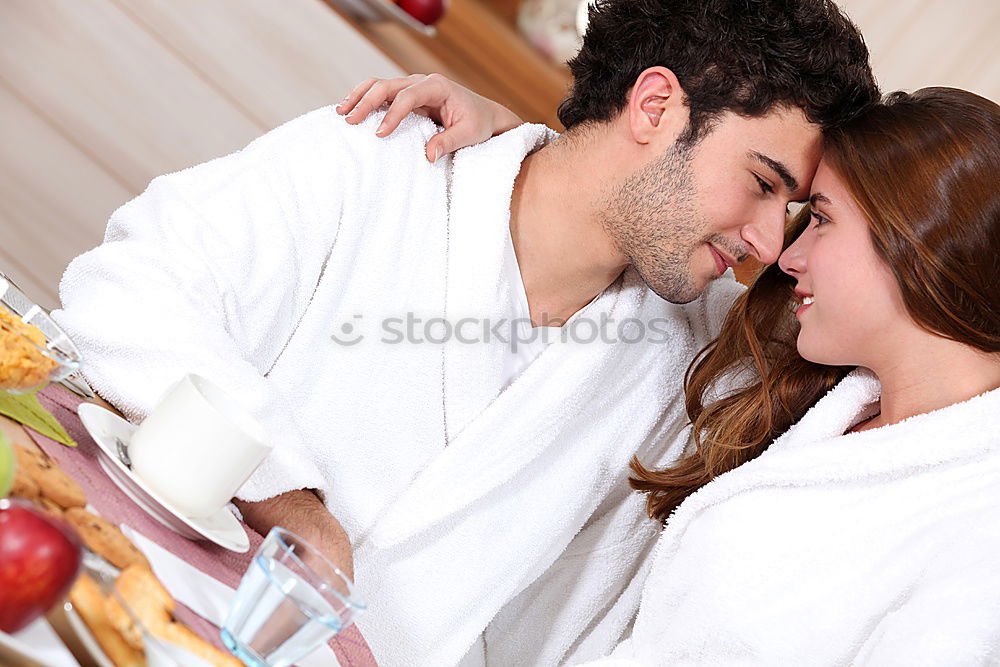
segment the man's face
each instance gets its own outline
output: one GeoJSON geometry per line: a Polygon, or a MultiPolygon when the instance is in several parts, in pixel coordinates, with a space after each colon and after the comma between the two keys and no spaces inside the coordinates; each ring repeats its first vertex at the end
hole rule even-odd
{"type": "Polygon", "coordinates": [[[720,276],[728,268],[752,256],[765,263],[775,262],[780,254],[789,201],[806,200],[811,180],[821,155],[821,131],[798,109],[779,108],[760,118],[744,118],[730,112],[723,114],[710,131],[693,146],[669,145],[659,157],[640,167],[612,192],[605,208],[604,229],[656,295],[675,303],[686,303],[698,297],[710,281],[720,276]]]}

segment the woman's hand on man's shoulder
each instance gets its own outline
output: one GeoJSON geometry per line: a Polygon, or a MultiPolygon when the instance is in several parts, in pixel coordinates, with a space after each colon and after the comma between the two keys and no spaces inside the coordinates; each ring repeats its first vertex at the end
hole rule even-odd
{"type": "Polygon", "coordinates": [[[347,117],[347,123],[358,124],[374,111],[388,102],[389,108],[376,134],[384,137],[392,133],[410,112],[425,115],[444,127],[443,131],[431,138],[425,148],[428,161],[436,162],[441,156],[484,141],[519,125],[523,122],[516,114],[500,104],[481,96],[441,75],[432,73],[428,75],[418,74],[392,79],[369,78],[357,86],[336,108],[337,112],[347,117]]]}

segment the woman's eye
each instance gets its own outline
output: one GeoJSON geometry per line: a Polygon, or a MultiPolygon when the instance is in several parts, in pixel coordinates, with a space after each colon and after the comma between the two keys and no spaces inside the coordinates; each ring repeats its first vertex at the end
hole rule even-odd
{"type": "Polygon", "coordinates": [[[817,226],[819,226],[829,222],[829,219],[823,216],[814,210],[810,210],[810,217],[816,221],[817,226]]]}
{"type": "Polygon", "coordinates": [[[762,193],[767,194],[773,194],[774,190],[772,186],[756,174],[754,174],[754,177],[757,181],[762,193]]]}

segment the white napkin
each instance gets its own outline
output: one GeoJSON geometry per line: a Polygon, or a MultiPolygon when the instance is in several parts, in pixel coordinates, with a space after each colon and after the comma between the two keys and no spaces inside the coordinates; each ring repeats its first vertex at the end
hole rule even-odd
{"type": "MultiPolygon", "coordinates": [[[[173,597],[196,613],[220,628],[226,620],[235,590],[195,568],[132,528],[122,524],[120,528],[144,554],[149,561],[157,578],[161,581],[173,597]]],[[[297,662],[298,667],[341,667],[330,647],[324,644],[311,654],[297,662]]]]}

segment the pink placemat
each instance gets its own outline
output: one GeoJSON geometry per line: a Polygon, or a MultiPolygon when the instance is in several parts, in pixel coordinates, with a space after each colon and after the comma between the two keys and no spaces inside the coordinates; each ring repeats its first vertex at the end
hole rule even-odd
{"type": "MultiPolygon", "coordinates": [[[[146,513],[120,490],[101,468],[96,457],[98,448],[85,429],[77,414],[77,406],[85,400],[57,385],[53,385],[38,393],[42,405],[51,412],[78,444],[76,448],[67,447],[29,429],[25,429],[39,447],[81,486],[92,506],[106,519],[116,524],[126,524],[206,574],[233,588],[237,587],[263,537],[244,524],[251,546],[246,554],[237,554],[208,542],[191,541],[168,529],[146,513]]],[[[357,628],[352,625],[332,639],[330,645],[343,667],[368,667],[377,665],[374,657],[357,628]]],[[[205,639],[224,649],[217,626],[178,603],[175,616],[205,639]]]]}

